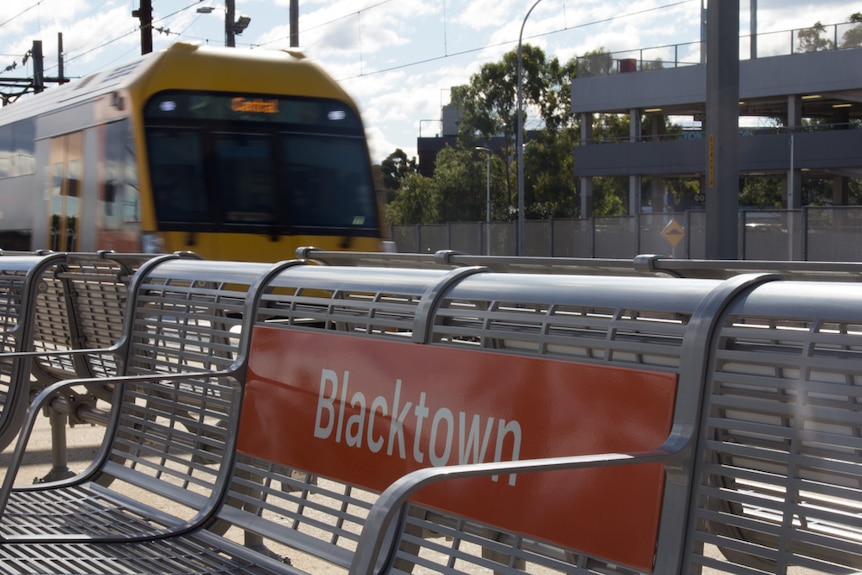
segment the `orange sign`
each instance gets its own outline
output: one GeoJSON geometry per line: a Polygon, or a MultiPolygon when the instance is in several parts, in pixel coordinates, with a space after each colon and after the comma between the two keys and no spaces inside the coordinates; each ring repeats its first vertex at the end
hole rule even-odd
{"type": "Polygon", "coordinates": [[[231,100],[231,109],[236,112],[246,112],[268,114],[277,114],[279,111],[277,99],[248,99],[241,97],[236,97],[231,100]]]}
{"type": "Polygon", "coordinates": [[[661,234],[670,244],[672,248],[676,247],[685,235],[685,230],[675,219],[671,219],[663,229],[661,234]]]}
{"type": "MultiPolygon", "coordinates": [[[[258,325],[254,329],[238,447],[244,453],[380,491],[411,470],[431,466],[651,449],[661,445],[671,428],[677,375],[475,350],[446,348],[328,333],[302,332],[258,325]]],[[[416,501],[646,570],[652,569],[664,481],[663,467],[653,465],[465,479],[438,484],[417,494],[416,501]]]]}

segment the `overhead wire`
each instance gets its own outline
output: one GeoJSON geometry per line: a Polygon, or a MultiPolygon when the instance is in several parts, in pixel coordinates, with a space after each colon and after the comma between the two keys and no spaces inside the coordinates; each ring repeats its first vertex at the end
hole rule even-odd
{"type": "MultiPolygon", "coordinates": [[[[419,60],[396,65],[367,72],[363,71],[357,75],[340,78],[339,80],[343,81],[390,72],[402,69],[461,56],[503,46],[516,44],[518,40],[506,40],[497,43],[476,47],[419,60]]],[[[529,40],[553,35],[565,32],[636,16],[659,10],[670,8],[696,1],[694,0],[679,0],[671,3],[617,15],[572,26],[565,25],[561,28],[524,37],[523,40],[529,40]]]]}
{"type": "MultiPolygon", "coordinates": [[[[349,80],[376,75],[466,55],[498,47],[515,44],[517,40],[507,40],[488,44],[449,53],[447,44],[443,54],[374,70],[367,70],[361,65],[359,74],[340,78],[341,81],[349,80]]],[[[572,26],[564,18],[564,27],[527,36],[526,40],[549,36],[569,31],[628,18],[693,2],[694,0],[678,0],[674,2],[621,14],[572,26]]],[[[82,52],[66,58],[66,63],[75,61],[140,31],[139,26],[131,30],[101,43],[82,52]]],[[[377,8],[393,0],[381,0],[372,4],[309,28],[303,32],[309,32],[377,8]]],[[[173,12],[154,20],[153,24],[164,21],[191,8],[199,5],[199,0],[192,3],[173,12]]],[[[0,26],[7,23],[41,4],[45,0],[40,0],[4,22],[0,26]]],[[[167,28],[153,28],[165,34],[189,37],[186,33],[188,26],[181,32],[172,32],[167,28]]],[[[263,47],[287,39],[286,37],[257,44],[248,44],[252,48],[263,47]]],[[[208,43],[211,40],[207,38],[191,37],[208,43]]]]}
{"type": "Polygon", "coordinates": [[[18,13],[4,21],[0,23],[0,27],[2,27],[28,12],[41,4],[45,0],[38,0],[36,3],[18,13]]]}
{"type": "MultiPolygon", "coordinates": [[[[140,27],[138,26],[127,32],[113,38],[107,40],[95,46],[73,56],[69,56],[64,58],[66,64],[73,62],[90,54],[106,47],[127,37],[140,31],[140,27]]],[[[195,0],[194,2],[169,14],[157,18],[153,20],[153,24],[161,22],[199,4],[199,0],[195,0]]],[[[120,55],[112,61],[116,61],[124,56],[120,55]]],[[[45,0],[39,0],[40,3],[45,0]]],[[[157,28],[153,27],[154,31],[157,28]]],[[[170,33],[169,29],[167,32],[170,33]]],[[[52,67],[46,68],[51,69],[52,67]]]]}

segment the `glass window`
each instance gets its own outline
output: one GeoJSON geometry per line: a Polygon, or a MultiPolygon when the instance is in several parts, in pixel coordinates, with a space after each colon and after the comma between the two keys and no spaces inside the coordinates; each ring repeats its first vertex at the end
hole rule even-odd
{"type": "Polygon", "coordinates": [[[273,155],[271,149],[271,138],[259,135],[219,134],[215,140],[215,155],[217,175],[216,181],[224,213],[225,223],[273,222],[278,210],[273,188],[273,155]]]}
{"type": "Polygon", "coordinates": [[[104,176],[102,187],[102,228],[108,230],[118,230],[125,229],[127,224],[139,222],[139,194],[137,184],[137,175],[134,150],[128,120],[124,120],[105,125],[104,176]]]}
{"type": "Polygon", "coordinates": [[[35,121],[31,119],[26,119],[10,124],[0,126],[0,178],[4,178],[35,174],[35,121]]]}
{"type": "Polygon", "coordinates": [[[14,140],[13,155],[13,167],[11,175],[18,176],[35,174],[35,120],[31,119],[25,119],[14,124],[13,136],[14,140]]]}
{"type": "Polygon", "coordinates": [[[148,139],[148,145],[153,194],[158,219],[162,222],[207,222],[211,220],[209,201],[204,190],[204,177],[203,160],[200,132],[192,130],[158,128],[150,131],[148,139]]]}
{"type": "Polygon", "coordinates": [[[329,136],[325,135],[287,134],[283,136],[283,165],[287,167],[286,184],[291,200],[290,219],[294,226],[301,227],[359,228],[376,226],[376,207],[373,194],[369,184],[368,163],[364,142],[360,139],[329,136]]]}
{"type": "Polygon", "coordinates": [[[0,178],[7,178],[13,175],[12,165],[13,157],[13,125],[0,126],[0,178]]]}

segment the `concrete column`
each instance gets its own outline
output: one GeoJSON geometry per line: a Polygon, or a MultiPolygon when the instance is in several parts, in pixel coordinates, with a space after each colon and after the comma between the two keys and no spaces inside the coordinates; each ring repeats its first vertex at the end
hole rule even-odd
{"type": "Polygon", "coordinates": [[[581,137],[580,145],[588,145],[592,144],[593,134],[593,113],[581,113],[580,137],[581,137]]]}
{"type": "MultiPolygon", "coordinates": [[[[593,185],[592,177],[580,177],[580,218],[588,218],[592,216],[593,194],[593,185]]],[[[581,113],[580,140],[580,146],[593,145],[593,113],[581,113]]]]}
{"type": "Polygon", "coordinates": [[[801,124],[801,116],[802,100],[800,96],[792,95],[787,97],[788,158],[788,169],[786,175],[785,196],[784,203],[788,209],[801,209],[802,205],[802,191],[801,172],[796,162],[795,145],[796,147],[795,135],[801,124]]]}
{"type": "Polygon", "coordinates": [[[665,211],[666,208],[665,203],[665,188],[666,182],[663,176],[652,176],[651,195],[651,204],[653,213],[657,213],[665,211]]]}
{"type": "Polygon", "coordinates": [[[723,0],[719,2],[707,2],[706,117],[705,134],[707,139],[706,176],[706,215],[705,254],[708,259],[737,259],[738,252],[739,141],[739,38],[739,0],[723,0]]]}
{"type": "Polygon", "coordinates": [[[835,175],[832,182],[832,199],[833,205],[847,205],[849,193],[849,183],[846,177],[835,175]]]}
{"type": "Polygon", "coordinates": [[[593,193],[593,181],[592,177],[580,177],[580,202],[581,204],[580,217],[586,219],[592,217],[593,193]]]}
{"type": "MultiPolygon", "coordinates": [[[[628,211],[629,215],[635,215],[641,211],[641,188],[642,176],[638,174],[629,176],[629,194],[628,211]]],[[[640,109],[630,109],[630,143],[636,143],[642,141],[642,113],[640,109]]]]}
{"type": "MultiPolygon", "coordinates": [[[[650,202],[654,213],[662,212],[666,210],[665,199],[665,177],[657,175],[652,177],[652,181],[650,202]]],[[[651,116],[652,120],[651,125],[651,136],[653,142],[657,142],[664,132],[665,114],[657,114],[651,116]]]]}
{"type": "Polygon", "coordinates": [[[641,197],[642,175],[629,175],[629,214],[634,215],[641,212],[641,197]]]}

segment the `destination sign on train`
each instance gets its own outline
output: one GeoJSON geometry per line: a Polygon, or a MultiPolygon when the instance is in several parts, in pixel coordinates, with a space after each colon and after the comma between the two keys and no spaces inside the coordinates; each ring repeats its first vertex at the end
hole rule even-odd
{"type": "Polygon", "coordinates": [[[249,99],[242,97],[234,97],[231,102],[231,109],[236,112],[244,112],[268,114],[276,114],[279,112],[278,99],[263,99],[259,98],[249,99]]]}
{"type": "Polygon", "coordinates": [[[239,119],[243,121],[309,125],[316,125],[329,128],[356,128],[360,126],[360,121],[354,110],[339,102],[321,98],[271,96],[251,94],[228,94],[193,91],[171,91],[158,93],[146,104],[146,116],[150,118],[179,118],[232,121],[239,119]]]}

